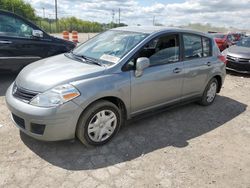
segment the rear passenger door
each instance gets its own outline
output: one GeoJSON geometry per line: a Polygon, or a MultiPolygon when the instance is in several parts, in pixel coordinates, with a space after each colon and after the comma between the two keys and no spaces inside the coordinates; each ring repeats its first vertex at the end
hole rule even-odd
{"type": "Polygon", "coordinates": [[[183,48],[183,60],[185,74],[184,78],[182,94],[182,98],[186,98],[201,95],[206,85],[207,79],[210,72],[211,72],[214,60],[212,56],[212,46],[211,39],[202,36],[191,34],[182,34],[183,48]]]}

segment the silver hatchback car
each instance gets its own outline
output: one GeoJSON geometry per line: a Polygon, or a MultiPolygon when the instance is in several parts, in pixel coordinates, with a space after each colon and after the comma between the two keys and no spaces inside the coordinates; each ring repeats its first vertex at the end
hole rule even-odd
{"type": "Polygon", "coordinates": [[[17,127],[25,133],[39,140],[51,141],[71,139],[77,136],[83,144],[95,146],[105,144],[115,135],[126,120],[149,110],[193,99],[198,100],[203,106],[212,104],[225,79],[225,57],[221,55],[214,41],[210,36],[203,33],[187,30],[173,28],[153,27],[123,27],[110,30],[100,34],[79,46],[70,52],[41,60],[27,66],[20,72],[15,81],[8,89],[6,95],[6,100],[8,107],[12,113],[12,118],[17,127]]]}

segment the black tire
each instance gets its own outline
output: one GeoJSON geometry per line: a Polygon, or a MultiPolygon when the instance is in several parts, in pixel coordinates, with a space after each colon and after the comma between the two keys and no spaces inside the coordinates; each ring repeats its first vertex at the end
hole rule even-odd
{"type": "Polygon", "coordinates": [[[76,134],[79,139],[84,145],[89,146],[99,146],[103,145],[112,139],[118,132],[123,122],[121,111],[116,105],[108,101],[104,100],[100,100],[92,104],[83,112],[78,121],[77,129],[76,130],[76,134]],[[88,132],[88,127],[90,122],[95,115],[102,110],[105,110],[112,111],[115,115],[117,119],[116,127],[115,127],[114,131],[111,135],[111,136],[106,139],[106,140],[98,142],[93,141],[89,135],[88,132]]]}
{"type": "Polygon", "coordinates": [[[208,83],[206,87],[204,93],[203,91],[203,95],[199,102],[200,105],[205,106],[211,105],[214,101],[216,97],[216,95],[218,88],[218,82],[216,78],[212,78],[208,83]],[[211,101],[209,100],[208,99],[208,92],[210,88],[213,83],[216,84],[216,92],[214,97],[211,101]]]}

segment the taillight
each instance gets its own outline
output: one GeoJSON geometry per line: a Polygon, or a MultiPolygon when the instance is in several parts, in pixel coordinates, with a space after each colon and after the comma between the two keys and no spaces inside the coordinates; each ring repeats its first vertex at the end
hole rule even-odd
{"type": "Polygon", "coordinates": [[[225,56],[221,54],[219,56],[218,54],[218,59],[224,63],[225,64],[227,64],[227,61],[226,56],[225,56]]]}

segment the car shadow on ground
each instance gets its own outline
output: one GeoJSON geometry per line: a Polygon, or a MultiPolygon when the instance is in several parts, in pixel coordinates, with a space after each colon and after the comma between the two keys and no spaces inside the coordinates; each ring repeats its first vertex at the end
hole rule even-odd
{"type": "Polygon", "coordinates": [[[22,140],[26,146],[43,159],[52,164],[59,167],[70,170],[83,170],[103,168],[135,159],[145,154],[171,146],[183,148],[187,146],[189,140],[198,137],[211,131],[223,125],[227,122],[235,118],[246,110],[247,105],[241,103],[230,98],[222,96],[218,96],[214,104],[207,107],[200,106],[194,103],[192,103],[163,111],[159,111],[146,115],[128,122],[127,125],[122,128],[117,136],[107,144],[101,147],[91,148],[87,148],[77,140],[73,142],[68,141],[54,142],[41,142],[29,137],[22,133],[20,133],[22,140]]]}
{"type": "Polygon", "coordinates": [[[8,73],[10,74],[4,73],[0,73],[0,96],[5,96],[5,94],[8,88],[15,79],[17,75],[18,74],[12,73],[8,73]]]}

